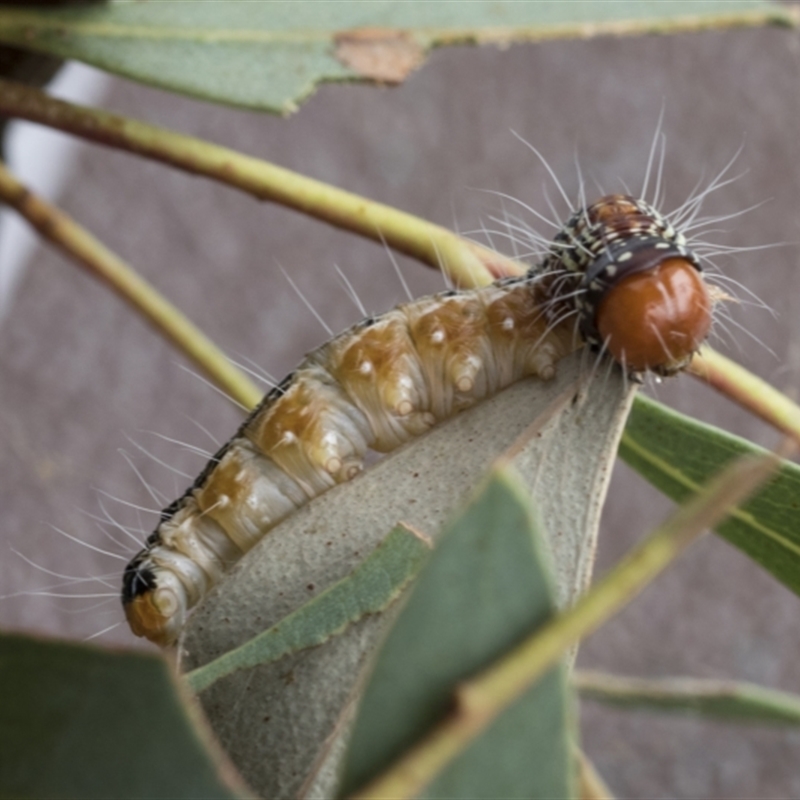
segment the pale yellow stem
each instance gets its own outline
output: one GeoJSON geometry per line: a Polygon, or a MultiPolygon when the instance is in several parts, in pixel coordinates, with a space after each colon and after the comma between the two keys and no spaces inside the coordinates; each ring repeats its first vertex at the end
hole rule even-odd
{"type": "Polygon", "coordinates": [[[445,272],[456,285],[467,287],[482,286],[498,278],[524,273],[524,266],[489,249],[468,241],[448,230],[407,213],[227,148],[122,116],[57,100],[34,88],[0,79],[0,114],[29,120],[109,146],[152,158],[192,173],[206,176],[246,192],[260,199],[272,201],[377,241],[445,272]]]}
{"type": "Polygon", "coordinates": [[[218,348],[175,307],[165,299],[130,267],[66,214],[35,195],[17,180],[0,161],[0,199],[14,208],[43,236],[80,266],[107,283],[124,299],[148,320],[163,335],[174,344],[235,401],[248,408],[252,408],[260,401],[262,394],[248,378],[229,362],[224,353],[218,348]]]}

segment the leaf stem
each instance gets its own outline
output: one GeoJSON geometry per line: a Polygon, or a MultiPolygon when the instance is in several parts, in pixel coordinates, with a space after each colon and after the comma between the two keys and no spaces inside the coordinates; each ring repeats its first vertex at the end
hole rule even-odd
{"type": "Polygon", "coordinates": [[[556,617],[488,669],[456,688],[456,710],[398,760],[384,773],[354,796],[360,800],[377,797],[414,798],[501,713],[533,686],[546,670],[554,665],[566,650],[595,629],[630,601],[680,553],[706,529],[724,517],[732,507],[742,501],[769,476],[780,462],[774,455],[739,458],[721,473],[705,490],[671,516],[669,520],[629,553],[617,566],[571,609],[556,617]]]}
{"type": "Polygon", "coordinates": [[[77,264],[108,284],[127,302],[143,315],[160,333],[172,342],[210,377],[215,383],[235,401],[250,409],[260,401],[262,394],[191,321],[163,297],[133,269],[66,214],[34,194],[11,174],[0,161],[0,198],[14,208],[42,235],[77,264]]]}
{"type": "Polygon", "coordinates": [[[796,441],[800,442],[800,406],[763,380],[736,363],[704,345],[694,357],[686,371],[691,375],[703,381],[779,430],[793,437],[796,441]]]}
{"type": "Polygon", "coordinates": [[[135,153],[229,185],[262,199],[274,202],[385,244],[434,268],[443,270],[456,285],[468,287],[484,285],[498,278],[524,273],[524,266],[489,249],[468,241],[448,230],[407,213],[227,148],[129,118],[55,99],[34,88],[0,79],[0,114],[36,122],[107,146],[135,153]]]}
{"type": "Polygon", "coordinates": [[[800,724],[800,695],[771,689],[747,682],[685,678],[667,678],[651,679],[616,675],[593,671],[576,671],[573,676],[574,684],[583,698],[621,707],[637,709],[652,709],[693,713],[698,715],[746,722],[800,724]]]}

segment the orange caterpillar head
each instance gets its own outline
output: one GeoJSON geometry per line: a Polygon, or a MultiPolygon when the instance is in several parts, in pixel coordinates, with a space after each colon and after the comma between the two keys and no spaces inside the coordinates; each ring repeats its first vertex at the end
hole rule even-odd
{"type": "Polygon", "coordinates": [[[652,371],[661,375],[670,375],[684,368],[709,333],[712,319],[712,301],[702,276],[700,262],[683,237],[668,221],[646,202],[624,195],[608,195],[574,214],[556,237],[554,250],[542,265],[545,271],[567,271],[574,279],[556,279],[560,290],[573,296],[582,335],[594,348],[607,350],[624,368],[633,372],[652,371]]]}
{"type": "Polygon", "coordinates": [[[671,374],[682,369],[707,336],[712,322],[711,301],[705,283],[697,268],[686,258],[670,257],[644,272],[629,275],[608,289],[598,307],[595,320],[597,329],[606,348],[617,361],[633,371],[654,371],[660,374],[671,374]]]}

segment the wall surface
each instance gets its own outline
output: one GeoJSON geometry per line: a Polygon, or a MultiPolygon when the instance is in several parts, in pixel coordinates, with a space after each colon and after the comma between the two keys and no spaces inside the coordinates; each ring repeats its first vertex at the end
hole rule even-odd
{"type": "MultiPolygon", "coordinates": [[[[116,80],[105,107],[224,144],[468,232],[502,211],[502,200],[477,189],[499,190],[549,214],[546,196],[559,200],[542,163],[509,132],[514,129],[542,152],[572,198],[577,195],[576,154],[590,189],[640,187],[660,110],[664,107],[666,210],[681,204],[699,180],[705,186],[744,144],[732,174],[746,173],[707,199],[706,213],[722,216],[765,203],[717,227],[728,231],[712,238],[739,246],[800,242],[800,140],[800,52],[794,31],[769,29],[538,44],[501,50],[460,48],[437,51],[402,87],[326,86],[288,120],[199,103],[116,80]]],[[[181,368],[183,360],[104,288],[47,249],[38,250],[0,330],[0,499],[4,512],[0,538],[25,557],[5,551],[0,562],[0,595],[34,592],[0,601],[0,624],[82,639],[120,621],[117,594],[121,568],[138,543],[116,530],[117,543],[104,538],[91,516],[104,514],[149,531],[154,517],[106,498],[100,491],[149,508],[175,497],[189,481],[145,457],[127,437],[191,477],[202,467],[202,458],[151,433],[211,449],[234,431],[240,416],[228,402],[181,368]],[[61,576],[106,576],[98,581],[70,585],[29,565],[25,558],[61,576]],[[124,450],[158,498],[151,498],[119,450],[124,450]],[[101,595],[66,600],[49,594],[101,595]],[[81,546],[54,527],[102,551],[81,546]]],[[[333,265],[340,265],[369,312],[384,311],[405,297],[382,247],[215,185],[120,153],[85,147],[61,204],[172,299],[238,362],[259,364],[279,378],[328,335],[299,301],[278,267],[285,268],[334,331],[362,316],[341,286],[333,265]]],[[[796,634],[798,600],[726,543],[711,537],[700,543],[617,618],[586,642],[579,664],[635,675],[733,677],[800,692],[800,638],[796,634]]],[[[799,733],[765,727],[725,726],[673,717],[616,712],[586,704],[583,719],[584,746],[619,797],[800,797],[799,733]]],[[[720,259],[723,272],[764,300],[775,315],[746,302],[730,308],[734,321],[717,345],[750,369],[792,393],[800,380],[800,278],[797,243],[720,259]]],[[[671,504],[622,467],[612,485],[601,538],[598,571],[604,571],[669,510],[671,504]]],[[[648,389],[658,400],[770,446],[777,435],[684,375],[648,389]]],[[[400,258],[402,271],[417,296],[442,288],[439,275],[400,258]]],[[[107,643],[136,644],[122,625],[102,635],[107,643]]],[[[521,209],[531,226],[545,227],[521,209]]]]}

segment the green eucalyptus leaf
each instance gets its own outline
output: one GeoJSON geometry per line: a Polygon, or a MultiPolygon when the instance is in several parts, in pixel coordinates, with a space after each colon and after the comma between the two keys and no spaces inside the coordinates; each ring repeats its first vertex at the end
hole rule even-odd
{"type": "MultiPolygon", "coordinates": [[[[554,380],[524,379],[488,400],[458,414],[380,460],[355,479],[326,491],[275,527],[228,574],[190,616],[179,646],[183,671],[201,668],[291,617],[339,582],[350,580],[358,566],[400,520],[435,539],[456,508],[460,508],[498,457],[507,457],[522,475],[547,531],[555,569],[557,606],[568,607],[585,591],[590,580],[600,514],[618,444],[635,388],[616,369],[589,385],[580,352],[560,361],[554,380]]],[[[214,683],[198,697],[217,736],[250,786],[264,797],[330,798],[333,793],[365,667],[401,604],[395,604],[383,611],[363,616],[320,645],[287,653],[277,661],[235,671],[214,683]]]]}
{"type": "MultiPolygon", "coordinates": [[[[457,684],[487,666],[550,618],[556,610],[554,585],[543,536],[532,513],[526,489],[512,470],[498,467],[481,490],[445,529],[430,560],[423,568],[407,602],[382,647],[364,694],[348,751],[340,795],[345,796],[369,783],[450,712],[457,684]]],[[[519,702],[503,713],[423,791],[423,797],[565,798],[573,796],[569,701],[565,683],[565,670],[560,666],[547,673],[519,702]]]]}
{"type": "MultiPolygon", "coordinates": [[[[677,502],[682,503],[727,462],[745,453],[764,453],[763,449],[733,435],[668,409],[655,401],[639,397],[635,402],[619,450],[621,457],[655,486],[677,502]]],[[[800,467],[785,461],[775,477],[749,501],[715,529],[717,533],[755,560],[795,593],[800,594],[800,467]]]]}
{"type": "Polygon", "coordinates": [[[308,0],[253,2],[242,0],[184,0],[166,3],[114,0],[77,9],[15,9],[0,6],[0,41],[59,57],[76,59],[139,81],[210,100],[288,114],[322,82],[360,80],[397,84],[421,64],[430,48],[447,44],[490,43],[505,47],[513,42],[606,33],[634,33],[691,29],[738,24],[760,24],[772,19],[789,20],[789,11],[759,0],[653,0],[633,3],[626,0],[594,0],[526,2],[477,0],[467,3],[390,2],[386,0],[323,2],[308,0]]]}
{"type": "Polygon", "coordinates": [[[192,689],[198,692],[235,671],[273,662],[285,656],[313,646],[318,646],[368,614],[376,614],[385,610],[400,596],[430,552],[430,543],[414,532],[401,525],[396,527],[352,573],[267,630],[215,660],[187,674],[186,679],[192,689]]]}
{"type": "Polygon", "coordinates": [[[21,635],[1,635],[0,640],[0,798],[77,798],[81,800],[119,798],[232,798],[248,796],[233,772],[216,754],[203,725],[182,701],[172,671],[165,659],[148,654],[103,651],[89,646],[34,639],[21,635]]]}

